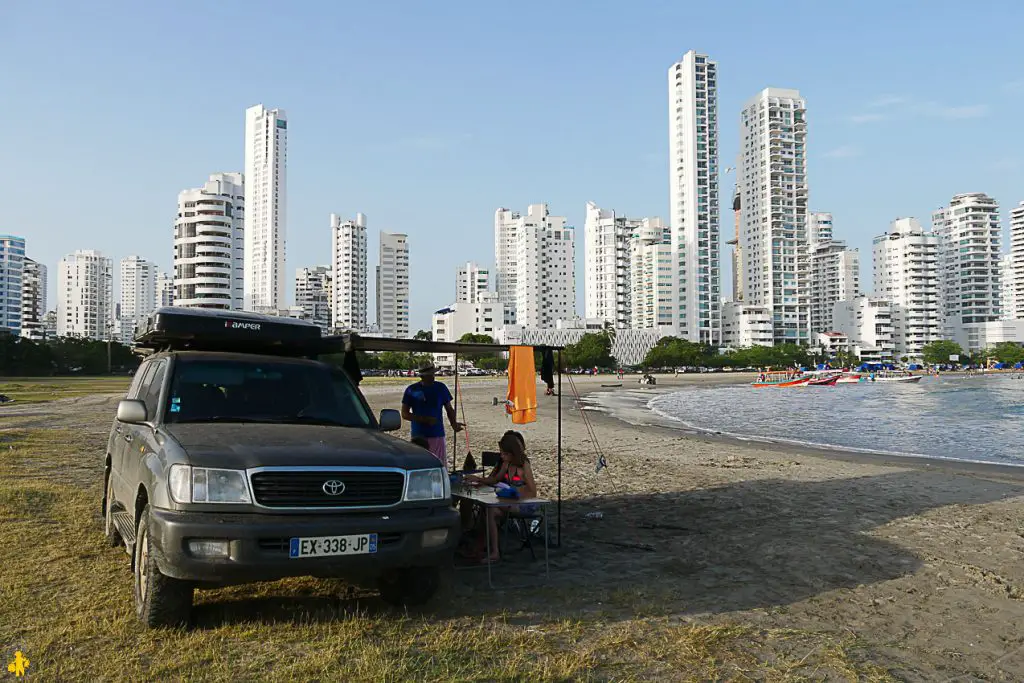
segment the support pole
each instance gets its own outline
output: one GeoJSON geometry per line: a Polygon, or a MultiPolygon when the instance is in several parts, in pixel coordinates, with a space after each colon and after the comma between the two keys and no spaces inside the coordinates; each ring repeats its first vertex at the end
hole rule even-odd
{"type": "Polygon", "coordinates": [[[562,350],[559,348],[557,361],[558,365],[558,381],[557,404],[558,415],[557,422],[557,445],[556,449],[557,465],[557,521],[556,542],[555,547],[561,548],[561,522],[562,492],[561,484],[562,482],[562,350]]]}
{"type": "MultiPolygon", "coordinates": [[[[454,354],[454,363],[455,391],[453,407],[456,409],[459,404],[459,392],[460,388],[459,383],[459,376],[458,353],[454,354]]],[[[456,472],[456,452],[458,440],[457,433],[453,432],[452,458],[450,472],[456,472]]]]}

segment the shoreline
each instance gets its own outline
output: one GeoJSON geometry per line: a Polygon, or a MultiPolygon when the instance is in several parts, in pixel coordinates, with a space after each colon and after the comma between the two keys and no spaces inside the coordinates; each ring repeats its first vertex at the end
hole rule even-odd
{"type": "MultiPolygon", "coordinates": [[[[867,449],[859,450],[838,445],[801,443],[784,439],[731,434],[689,426],[653,411],[647,404],[655,397],[686,389],[704,389],[722,385],[741,384],[755,373],[737,373],[733,377],[712,382],[693,380],[680,382],[672,376],[656,376],[659,384],[654,387],[642,389],[646,397],[637,396],[637,389],[622,387],[624,393],[614,397],[615,390],[595,385],[579,391],[583,405],[590,418],[612,427],[624,424],[632,428],[650,429],[662,434],[681,436],[708,444],[723,444],[764,449],[779,454],[814,456],[842,462],[898,467],[913,467],[929,471],[971,475],[996,476],[1008,481],[1019,482],[1024,480],[1024,466],[984,461],[964,460],[919,454],[886,453],[867,449]]],[[[966,373],[943,373],[950,375],[958,375],[966,373]]],[[[704,377],[709,375],[689,375],[693,377],[704,377]]]]}

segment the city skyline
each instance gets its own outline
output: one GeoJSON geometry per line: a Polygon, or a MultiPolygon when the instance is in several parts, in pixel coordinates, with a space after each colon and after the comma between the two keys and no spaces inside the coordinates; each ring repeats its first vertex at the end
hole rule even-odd
{"type": "MultiPolygon", "coordinates": [[[[1,171],[0,200],[6,208],[4,232],[26,237],[35,258],[49,267],[52,293],[58,259],[69,249],[98,249],[116,261],[135,252],[169,270],[171,237],[165,232],[175,193],[216,171],[242,169],[240,113],[257,102],[285,108],[295,125],[289,141],[289,253],[283,280],[289,284],[296,268],[323,262],[328,247],[317,231],[332,210],[349,216],[364,210],[382,230],[408,232],[418,252],[411,267],[413,329],[426,329],[431,311],[450,302],[432,299],[426,284],[434,267],[447,272],[466,259],[486,259],[490,251],[488,226],[495,207],[545,202],[580,230],[588,199],[629,216],[668,216],[664,78],[667,68],[689,48],[714,57],[719,69],[720,197],[730,196],[733,180],[725,171],[739,151],[733,123],[743,101],[766,86],[798,87],[812,109],[809,156],[813,209],[833,212],[849,246],[869,254],[871,240],[897,216],[927,217],[955,193],[983,191],[1008,208],[1022,200],[1024,145],[1015,131],[1014,109],[1024,100],[1024,87],[1013,70],[1021,51],[1009,30],[1022,11],[1005,7],[976,56],[984,71],[955,60],[940,73],[934,69],[948,49],[922,36],[948,31],[957,19],[953,11],[938,7],[926,15],[867,3],[856,8],[810,9],[794,17],[794,30],[802,31],[801,55],[821,51],[821,59],[756,51],[757,22],[726,21],[727,10],[661,8],[631,13],[612,8],[585,8],[590,22],[640,37],[613,57],[583,49],[573,30],[581,5],[552,8],[545,25],[568,41],[554,65],[525,54],[480,56],[488,13],[514,18],[522,12],[490,8],[474,14],[413,12],[397,18],[379,8],[294,12],[283,18],[260,5],[236,20],[254,36],[279,35],[283,45],[303,45],[288,60],[258,54],[233,88],[209,96],[199,117],[186,98],[172,98],[146,72],[179,73],[227,50],[210,26],[196,33],[196,54],[183,54],[169,37],[151,29],[176,20],[180,10],[148,7],[129,14],[77,12],[45,17],[30,5],[12,10],[8,23],[33,25],[36,37],[62,43],[80,56],[70,68],[43,60],[26,65],[12,56],[26,47],[27,32],[18,32],[0,49],[16,67],[0,75],[0,85],[23,105],[11,113],[11,128],[29,133],[13,137],[7,151],[18,163],[1,171]],[[541,82],[559,102],[563,125],[529,103],[496,98],[493,105],[473,100],[468,92],[502,82],[502,92],[522,91],[541,82]],[[123,223],[87,214],[71,223],[61,216],[63,203],[83,205],[117,182],[133,218],[123,223]],[[357,69],[308,36],[353,21],[367,27],[354,40],[370,52],[357,69]],[[428,51],[416,81],[394,76],[395,67],[420,51],[430,32],[469,37],[428,51]],[[146,60],[128,64],[98,48],[117,35],[146,60]],[[858,39],[814,30],[837,19],[865,24],[858,39]],[[62,186],[62,202],[52,202],[29,178],[52,175],[62,186]],[[537,149],[547,163],[528,155],[491,157],[490,146],[537,149]],[[620,100],[611,108],[593,107],[591,92],[615,89],[620,100]],[[140,88],[130,94],[115,86],[114,73],[136,78],[140,88]],[[678,34],[679,16],[691,15],[701,34],[678,34]],[[74,115],[56,105],[58,95],[81,102],[74,115]],[[454,219],[442,210],[422,211],[457,200],[461,207],[454,219]],[[369,94],[357,109],[339,104],[354,93],[369,94]],[[876,47],[866,56],[856,49],[867,37],[876,47]],[[416,122],[404,123],[409,109],[425,112],[416,122]],[[943,85],[953,80],[961,85],[953,96],[943,85]],[[917,39],[904,33],[912,18],[917,39]],[[387,35],[388,52],[374,44],[387,35]],[[457,83],[442,75],[460,73],[457,83]]],[[[730,216],[721,215],[723,235],[732,234],[730,216]]],[[[577,281],[583,283],[581,243],[577,255],[577,281]]],[[[728,259],[721,258],[722,282],[728,282],[728,259]]],[[[582,287],[577,288],[577,308],[582,312],[582,287]]]]}

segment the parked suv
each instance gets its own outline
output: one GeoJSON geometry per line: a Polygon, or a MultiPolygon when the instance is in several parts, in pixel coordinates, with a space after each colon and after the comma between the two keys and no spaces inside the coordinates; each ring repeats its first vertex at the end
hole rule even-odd
{"type": "Polygon", "coordinates": [[[187,623],[195,589],[306,575],[376,580],[383,599],[394,604],[420,604],[430,599],[440,584],[443,567],[451,564],[457,539],[458,516],[450,504],[449,480],[436,459],[425,450],[384,433],[401,427],[399,413],[385,409],[376,420],[362,395],[344,372],[288,349],[302,349],[304,338],[319,339],[319,329],[304,323],[235,312],[196,312],[160,308],[141,339],[157,350],[144,360],[117,411],[105,454],[103,510],[106,536],[113,545],[124,545],[132,561],[136,613],[148,627],[187,623]]]}

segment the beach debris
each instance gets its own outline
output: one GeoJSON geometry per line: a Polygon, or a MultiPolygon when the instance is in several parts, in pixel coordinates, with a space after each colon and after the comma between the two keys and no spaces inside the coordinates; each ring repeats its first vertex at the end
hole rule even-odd
{"type": "Polygon", "coordinates": [[[594,511],[586,514],[586,519],[595,520],[599,520],[603,519],[603,512],[599,511],[594,511]]]}

